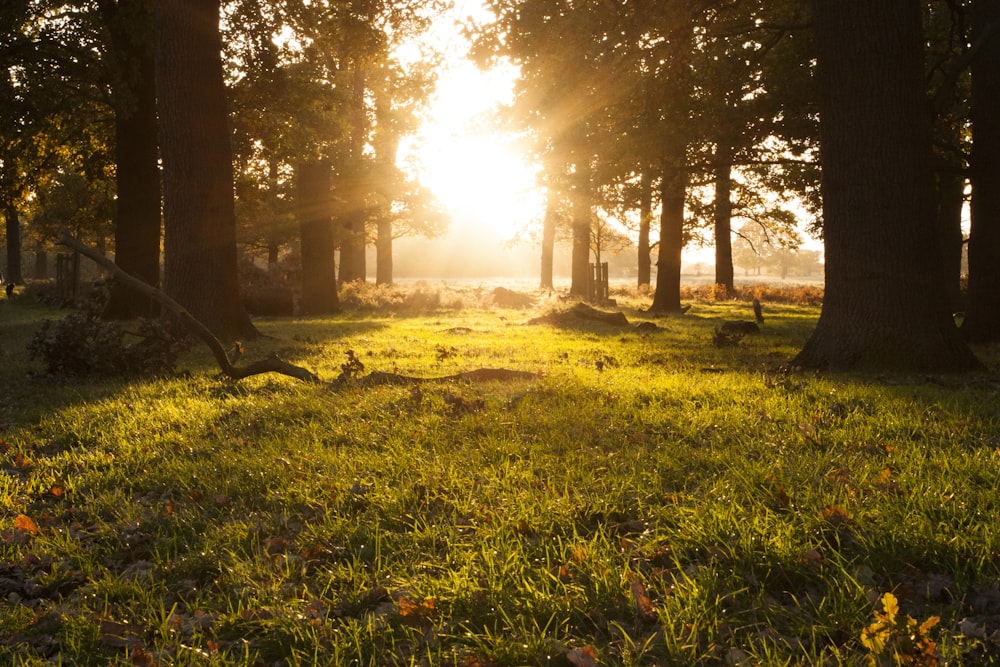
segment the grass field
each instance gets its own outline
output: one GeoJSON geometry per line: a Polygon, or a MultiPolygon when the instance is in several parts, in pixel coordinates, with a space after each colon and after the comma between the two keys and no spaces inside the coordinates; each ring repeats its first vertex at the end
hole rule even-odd
{"type": "Polygon", "coordinates": [[[745,301],[716,302],[695,293],[688,315],[652,319],[637,311],[640,300],[621,296],[628,320],[656,322],[655,332],[582,321],[528,324],[529,319],[569,306],[550,296],[520,310],[491,307],[486,287],[453,294],[418,284],[405,295],[354,293],[347,314],[329,319],[259,321],[266,338],[247,343],[247,360],[274,352],[333,381],[352,350],[367,369],[433,377],[487,367],[531,372],[530,380],[367,387],[306,383],[271,374],[233,383],[219,377],[209,355],[196,347],[182,357],[178,374],[156,379],[46,378],[24,351],[40,320],[66,314],[22,301],[0,303],[0,663],[19,665],[439,665],[474,667],[529,665],[979,665],[1000,649],[1000,360],[995,349],[977,349],[992,372],[974,376],[871,376],[788,373],[780,369],[804,343],[819,313],[815,300],[766,298],[763,331],[726,348],[713,345],[713,332],[723,320],[753,317],[745,301]]]}

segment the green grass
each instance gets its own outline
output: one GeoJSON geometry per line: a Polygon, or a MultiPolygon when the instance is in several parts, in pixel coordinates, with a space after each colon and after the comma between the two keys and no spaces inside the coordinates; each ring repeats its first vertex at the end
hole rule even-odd
{"type": "Polygon", "coordinates": [[[747,303],[696,301],[688,315],[651,319],[625,303],[630,321],[653,319],[661,328],[653,334],[589,323],[571,327],[524,323],[544,310],[505,310],[424,298],[428,311],[371,308],[328,319],[261,321],[258,328],[270,336],[247,344],[250,360],[274,351],[332,381],[352,349],[369,369],[432,377],[488,366],[531,371],[535,380],[501,383],[332,388],[270,375],[233,383],[219,377],[208,354],[197,348],[182,358],[183,374],[162,379],[68,380],[28,375],[41,367],[23,352],[40,319],[62,314],[23,302],[0,302],[4,399],[0,409],[0,598],[0,661],[6,664],[341,665],[581,665],[592,655],[605,665],[867,664],[870,654],[859,641],[887,591],[895,591],[903,615],[942,618],[930,634],[947,664],[981,664],[996,647],[1000,601],[1000,418],[996,349],[978,349],[994,375],[919,377],[791,374],[779,370],[805,342],[818,315],[818,307],[768,303],[764,330],[735,347],[715,348],[711,335],[722,319],[748,318],[747,303]],[[38,531],[14,529],[19,515],[33,521],[38,531]]]}

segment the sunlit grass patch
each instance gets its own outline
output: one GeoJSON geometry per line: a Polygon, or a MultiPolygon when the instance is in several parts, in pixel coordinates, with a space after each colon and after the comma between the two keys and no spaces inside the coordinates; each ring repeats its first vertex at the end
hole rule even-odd
{"type": "Polygon", "coordinates": [[[927,632],[942,660],[970,661],[995,647],[1000,503],[996,469],[1000,410],[990,378],[898,378],[800,374],[783,367],[808,336],[819,312],[815,307],[766,301],[762,330],[725,349],[712,344],[712,332],[722,321],[753,319],[748,301],[695,301],[686,316],[651,317],[626,303],[628,322],[653,321],[656,330],[592,323],[564,326],[528,321],[562,304],[545,302],[527,311],[484,303],[420,312],[380,311],[298,321],[261,321],[268,338],[246,342],[248,359],[276,352],[333,381],[351,352],[370,370],[428,378],[484,367],[529,371],[532,378],[506,382],[366,386],[304,383],[260,375],[235,384],[219,377],[208,354],[193,349],[177,377],[87,384],[33,379],[17,391],[18,409],[4,412],[0,477],[0,631],[8,640],[0,654],[15,664],[128,664],[147,659],[163,664],[586,664],[866,664],[871,652],[861,641],[887,591],[898,597],[900,618],[943,619],[927,632]]]}

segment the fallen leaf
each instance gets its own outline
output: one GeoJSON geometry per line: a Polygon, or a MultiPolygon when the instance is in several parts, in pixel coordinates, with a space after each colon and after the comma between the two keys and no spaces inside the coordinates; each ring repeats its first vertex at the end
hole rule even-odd
{"type": "Polygon", "coordinates": [[[566,659],[575,667],[597,667],[597,658],[596,649],[589,645],[579,649],[573,649],[567,652],[566,659]]]}
{"type": "Polygon", "coordinates": [[[656,612],[650,599],[647,594],[642,580],[637,577],[631,581],[630,586],[637,609],[640,615],[647,620],[652,620],[656,618],[656,612]]]}
{"type": "Polygon", "coordinates": [[[14,524],[14,528],[34,535],[38,534],[38,526],[32,519],[20,513],[15,519],[14,524]]]}

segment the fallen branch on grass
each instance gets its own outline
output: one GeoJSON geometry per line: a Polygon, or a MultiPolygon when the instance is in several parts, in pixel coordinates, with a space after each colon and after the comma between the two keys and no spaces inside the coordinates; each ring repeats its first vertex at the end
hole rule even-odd
{"type": "Polygon", "coordinates": [[[536,379],[538,375],[530,372],[498,368],[482,368],[474,370],[444,376],[428,377],[419,377],[378,371],[374,371],[357,379],[341,378],[334,385],[343,385],[350,384],[354,386],[367,387],[387,385],[402,385],[435,382],[466,382],[470,383],[491,382],[505,382],[523,380],[536,379]]]}
{"type": "MultiPolygon", "coordinates": [[[[320,378],[311,371],[282,360],[275,354],[240,368],[236,367],[220,341],[205,325],[191,315],[185,308],[158,289],[131,275],[121,269],[106,257],[78,240],[63,228],[60,243],[88,257],[107,270],[122,283],[156,302],[179,319],[190,332],[208,346],[224,375],[234,380],[239,380],[254,375],[272,372],[281,374],[305,381],[320,382],[320,378]]],[[[347,371],[332,385],[339,386],[350,382],[355,386],[366,387],[384,385],[396,385],[429,382],[463,381],[472,383],[490,381],[511,381],[521,379],[532,379],[537,376],[530,372],[501,369],[482,368],[476,370],[439,377],[423,378],[376,371],[355,380],[347,371]]],[[[351,351],[348,359],[356,359],[351,351]]],[[[357,368],[364,369],[359,362],[357,368]]]]}
{"type": "Polygon", "coordinates": [[[76,239],[64,228],[59,243],[79,252],[110,272],[117,280],[156,302],[172,314],[196,337],[207,345],[224,375],[236,381],[254,375],[272,372],[278,373],[306,381],[318,382],[319,378],[309,370],[287,362],[274,355],[238,368],[232,362],[222,344],[206,326],[190,314],[185,308],[158,289],[124,271],[105,256],[76,239]]]}

